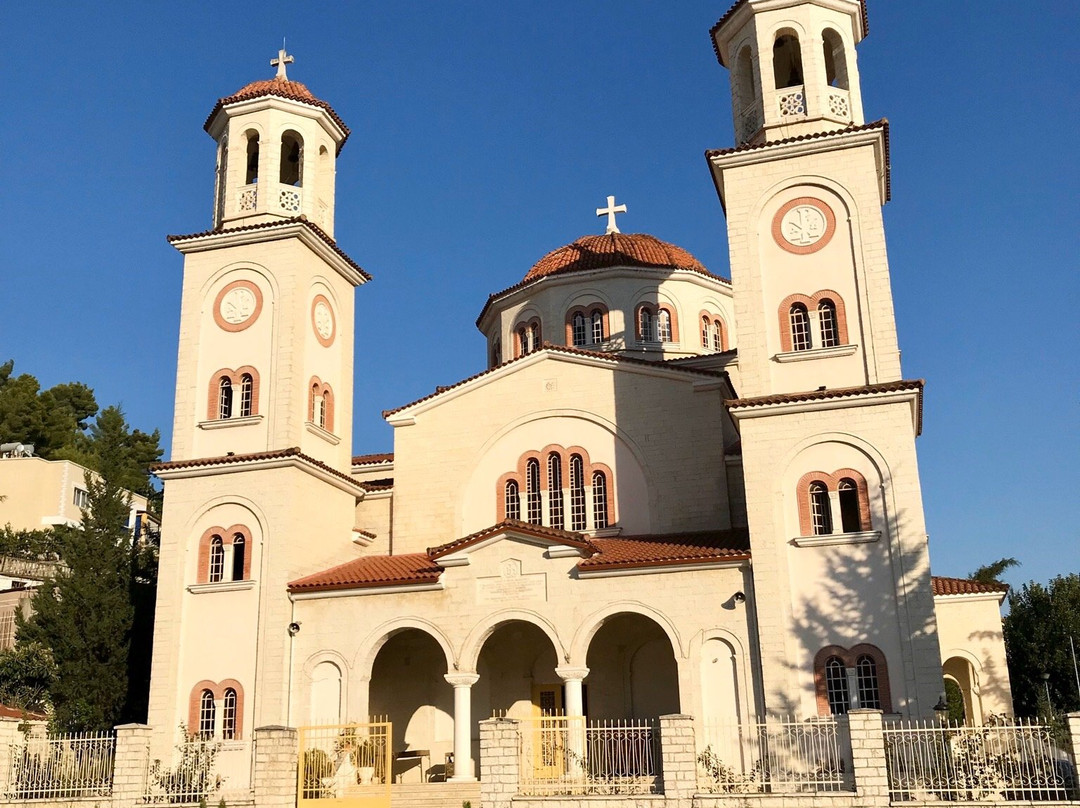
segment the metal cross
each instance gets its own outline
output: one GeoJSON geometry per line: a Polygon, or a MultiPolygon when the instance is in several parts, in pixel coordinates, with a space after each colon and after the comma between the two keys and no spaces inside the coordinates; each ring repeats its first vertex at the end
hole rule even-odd
{"type": "Polygon", "coordinates": [[[627,211],[627,206],[623,204],[615,206],[615,198],[612,194],[607,197],[607,208],[596,208],[596,214],[598,217],[606,215],[608,218],[606,232],[607,234],[618,233],[620,232],[617,226],[615,217],[617,213],[623,213],[627,211]]]}
{"type": "Polygon", "coordinates": [[[277,70],[276,79],[287,80],[286,65],[294,62],[294,57],[286,54],[284,47],[278,51],[278,57],[270,61],[271,66],[276,66],[277,70]]]}

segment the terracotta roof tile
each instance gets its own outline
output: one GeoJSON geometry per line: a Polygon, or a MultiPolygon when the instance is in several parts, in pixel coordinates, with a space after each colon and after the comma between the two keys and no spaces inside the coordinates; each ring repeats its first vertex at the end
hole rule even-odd
{"type": "Polygon", "coordinates": [[[244,454],[232,454],[164,462],[151,465],[149,469],[152,473],[180,469],[234,464],[296,457],[357,487],[363,486],[351,476],[301,452],[299,446],[284,449],[244,454]]]}
{"type": "Polygon", "coordinates": [[[618,363],[625,363],[664,368],[716,378],[729,379],[728,373],[721,371],[713,371],[695,368],[674,366],[662,360],[647,360],[611,352],[594,351],[568,346],[554,345],[545,341],[540,350],[527,355],[508,360],[499,365],[489,368],[451,385],[437,386],[434,392],[399,407],[382,411],[382,416],[386,418],[396,413],[438,396],[447,391],[457,388],[511,364],[522,361],[543,351],[598,358],[618,363]]]}
{"type": "Polygon", "coordinates": [[[428,548],[427,553],[431,558],[436,559],[484,540],[501,532],[511,530],[541,538],[550,539],[586,550],[592,553],[597,551],[591,540],[587,539],[580,533],[531,524],[520,520],[505,520],[485,529],[440,546],[428,548]]]}
{"type": "Polygon", "coordinates": [[[430,583],[437,582],[442,570],[426,553],[413,554],[364,556],[335,567],[289,582],[288,589],[292,592],[345,589],[430,583]]]}
{"type": "Polygon", "coordinates": [[[998,593],[1005,594],[1009,589],[1008,585],[1003,583],[984,583],[968,579],[932,576],[931,580],[934,596],[964,595],[970,594],[998,593]]]}
{"type": "Polygon", "coordinates": [[[219,99],[204,123],[204,130],[209,132],[211,123],[224,106],[266,96],[274,96],[315,106],[325,110],[345,134],[337,148],[338,154],[350,134],[350,129],[328,103],[316,98],[303,83],[275,77],[267,80],[260,80],[249,83],[232,95],[219,99]]]}
{"type": "MultiPolygon", "coordinates": [[[[906,391],[923,391],[925,380],[904,380],[860,386],[764,396],[748,398],[730,399],[724,402],[729,409],[742,409],[777,404],[805,402],[873,394],[906,391]]],[[[922,396],[920,395],[917,416],[918,431],[921,431],[922,417],[922,396]]]]}
{"type": "Polygon", "coordinates": [[[579,562],[578,566],[583,570],[618,569],[716,561],[737,561],[751,558],[748,532],[744,530],[727,531],[590,539],[599,552],[579,562]]]}
{"type": "Polygon", "coordinates": [[[174,235],[167,235],[166,240],[173,245],[188,240],[200,238],[208,236],[280,227],[292,224],[301,224],[317,236],[354,269],[366,280],[371,280],[372,276],[364,270],[338,246],[334,239],[314,223],[307,220],[306,216],[301,215],[276,221],[245,225],[236,227],[211,229],[192,234],[174,235]]]}
{"type": "MultiPolygon", "coordinates": [[[[710,30],[710,37],[718,62],[722,65],[724,64],[717,46],[715,35],[719,28],[723,26],[748,0],[737,0],[737,2],[723,14],[710,30]]],[[[866,0],[859,0],[861,8],[861,13],[864,37],[869,33],[867,7],[866,6],[866,0]]]]}
{"type": "Polygon", "coordinates": [[[371,491],[376,491],[391,490],[393,487],[393,478],[382,478],[382,479],[358,481],[358,484],[366,490],[371,491]]]}
{"type": "Polygon", "coordinates": [[[395,454],[391,453],[376,453],[353,456],[351,461],[353,466],[356,466],[392,462],[395,454]]]}

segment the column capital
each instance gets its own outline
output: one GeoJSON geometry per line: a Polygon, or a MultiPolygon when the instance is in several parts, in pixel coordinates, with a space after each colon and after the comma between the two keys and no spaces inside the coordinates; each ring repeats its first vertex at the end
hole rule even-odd
{"type": "Polygon", "coordinates": [[[465,672],[446,673],[444,679],[455,688],[462,687],[470,687],[478,681],[479,677],[478,673],[465,672]]]}
{"type": "Polygon", "coordinates": [[[565,681],[575,680],[580,681],[586,678],[591,670],[587,667],[560,666],[555,668],[555,674],[565,681]]]}

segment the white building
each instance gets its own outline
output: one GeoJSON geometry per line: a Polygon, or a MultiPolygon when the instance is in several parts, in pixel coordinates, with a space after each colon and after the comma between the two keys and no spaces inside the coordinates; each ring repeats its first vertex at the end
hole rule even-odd
{"type": "Polygon", "coordinates": [[[707,156],[729,230],[731,280],[708,270],[684,250],[650,235],[618,233],[612,199],[606,234],[584,236],[545,256],[486,300],[476,323],[487,340],[487,366],[476,375],[383,414],[396,431],[394,455],[352,455],[354,289],[371,279],[334,241],[334,164],[350,132],[330,106],[284,75],[252,83],[216,103],[204,128],[219,143],[213,228],[169,239],[185,257],[172,459],[157,470],[166,485],[150,721],[164,750],[176,724],[242,742],[255,726],[336,723],[382,714],[392,719],[394,750],[426,749],[425,776],[439,774],[446,754],[455,754],[454,778],[468,781],[478,770],[477,721],[493,714],[647,718],[678,712],[733,722],[783,714],[802,720],[859,706],[928,717],[943,694],[943,669],[965,687],[972,717],[1010,710],[995,588],[931,577],[915,449],[922,417],[923,383],[901,372],[881,211],[890,194],[888,123],[864,121],[855,48],[866,32],[858,0],[740,0],[712,29],[718,59],[731,73],[737,144],[707,156]]]}

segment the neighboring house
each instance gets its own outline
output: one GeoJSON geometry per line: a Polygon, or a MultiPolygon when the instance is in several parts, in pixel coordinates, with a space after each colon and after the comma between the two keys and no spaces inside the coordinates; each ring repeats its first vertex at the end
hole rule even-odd
{"type": "Polygon", "coordinates": [[[354,388],[363,407],[377,406],[378,379],[354,379],[354,290],[370,278],[334,241],[335,160],[350,132],[332,107],[284,75],[251,83],[215,105],[204,127],[218,144],[213,228],[169,240],[185,255],[172,459],[156,469],[166,484],[149,722],[156,756],[168,753],[176,726],[239,744],[258,726],[333,723],[389,715],[394,747],[440,763],[454,755],[454,780],[471,780],[478,769],[478,720],[494,715],[648,719],[682,711],[711,721],[744,722],[781,714],[801,721],[865,706],[908,717],[931,717],[956,657],[976,666],[985,710],[1008,708],[995,595],[953,593],[931,579],[915,444],[922,425],[923,383],[901,372],[881,209],[890,196],[888,124],[864,121],[855,46],[866,33],[861,4],[852,0],[741,2],[713,28],[717,56],[732,71],[737,145],[707,155],[729,228],[731,280],[711,272],[686,251],[651,235],[619,233],[610,199],[606,234],[584,236],[507,272],[507,287],[489,296],[476,322],[486,341],[487,363],[475,375],[382,414],[394,429],[395,453],[351,457],[354,388]]]}

